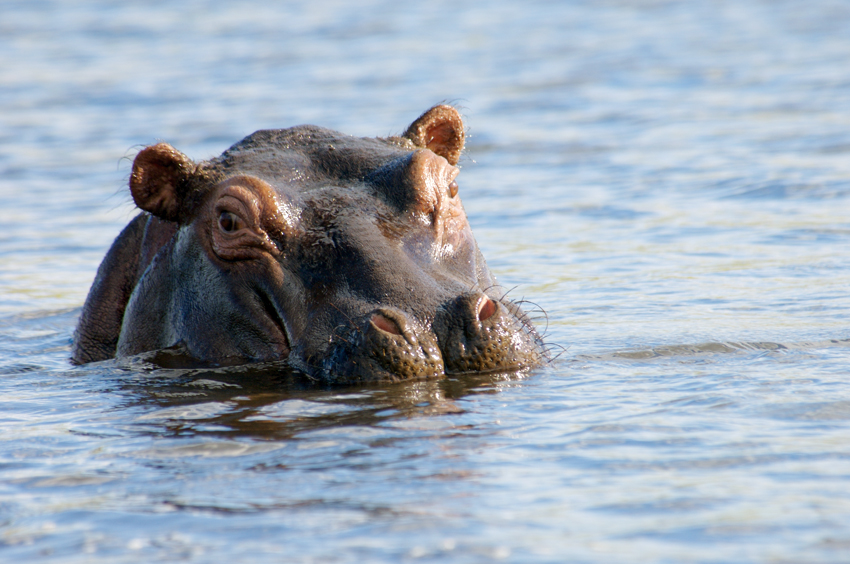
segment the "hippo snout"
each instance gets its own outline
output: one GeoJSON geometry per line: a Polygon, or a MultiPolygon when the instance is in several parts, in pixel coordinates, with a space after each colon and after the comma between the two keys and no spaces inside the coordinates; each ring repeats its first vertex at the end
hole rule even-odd
{"type": "Polygon", "coordinates": [[[539,337],[510,304],[495,300],[483,294],[468,294],[451,301],[439,309],[430,328],[407,314],[395,308],[378,308],[367,315],[359,322],[337,327],[331,339],[331,347],[322,364],[325,377],[334,380],[385,380],[394,381],[436,378],[448,374],[512,371],[523,369],[538,363],[543,353],[539,337]]]}
{"type": "Polygon", "coordinates": [[[359,323],[337,327],[331,338],[331,348],[322,365],[325,376],[333,380],[386,380],[393,381],[435,378],[445,374],[442,357],[436,337],[415,320],[398,310],[391,308],[379,308],[369,314],[359,323]]]}
{"type": "Polygon", "coordinates": [[[542,344],[538,335],[519,309],[511,303],[493,299],[487,295],[472,293],[458,298],[440,309],[432,326],[441,346],[445,371],[449,374],[480,372],[514,371],[523,369],[538,363],[542,356],[542,344]]]}

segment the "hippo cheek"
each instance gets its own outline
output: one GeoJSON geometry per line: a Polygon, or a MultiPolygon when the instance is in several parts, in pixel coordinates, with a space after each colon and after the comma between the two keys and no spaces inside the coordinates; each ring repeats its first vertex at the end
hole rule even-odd
{"type": "Polygon", "coordinates": [[[337,327],[331,339],[331,347],[322,364],[322,372],[324,377],[333,381],[399,381],[417,379],[439,378],[445,375],[444,365],[436,337],[398,309],[382,307],[368,314],[362,322],[353,328],[337,327]]]}
{"type": "MultiPolygon", "coordinates": [[[[233,284],[229,287],[225,285],[229,278],[219,282],[217,287],[207,288],[203,295],[206,305],[202,312],[191,316],[184,325],[183,340],[192,348],[203,350],[202,358],[214,358],[221,362],[230,363],[239,359],[250,359],[254,361],[277,361],[287,359],[291,354],[290,334],[284,314],[271,293],[261,288],[233,284]]],[[[183,312],[187,308],[178,308],[183,312]]]]}

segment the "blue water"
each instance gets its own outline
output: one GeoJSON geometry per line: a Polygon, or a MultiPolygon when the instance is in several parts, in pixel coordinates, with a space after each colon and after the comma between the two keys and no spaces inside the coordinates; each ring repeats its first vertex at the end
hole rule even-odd
{"type": "Polygon", "coordinates": [[[850,4],[844,1],[630,2],[421,3],[363,2],[211,2],[3,2],[0,6],[0,427],[0,561],[17,562],[565,562],[850,562],[850,4]],[[299,390],[270,372],[163,370],[139,361],[71,367],[67,362],[72,331],[95,270],[113,238],[135,213],[125,186],[136,150],[164,139],[196,160],[212,157],[254,130],[311,123],[362,136],[397,134],[425,109],[440,101],[454,102],[464,115],[470,134],[459,180],[466,213],[491,268],[505,287],[541,306],[547,341],[565,350],[553,363],[527,373],[332,390],[299,390]]]}

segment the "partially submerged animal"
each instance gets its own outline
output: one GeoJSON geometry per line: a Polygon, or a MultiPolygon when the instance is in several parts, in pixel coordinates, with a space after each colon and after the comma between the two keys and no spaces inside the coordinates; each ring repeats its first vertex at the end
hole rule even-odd
{"type": "Polygon", "coordinates": [[[465,142],[462,117],[451,106],[437,105],[423,114],[399,138],[357,138],[312,125],[255,132],[210,161],[196,163],[164,142],[143,149],[135,158],[129,184],[134,201],[143,211],[120,234],[102,262],[83,309],[75,335],[72,362],[79,364],[176,347],[208,365],[223,365],[286,360],[292,368],[325,382],[343,382],[435,378],[447,374],[522,370],[539,363],[545,355],[540,338],[523,311],[502,295],[476,244],[458,194],[457,163],[465,142]]]}

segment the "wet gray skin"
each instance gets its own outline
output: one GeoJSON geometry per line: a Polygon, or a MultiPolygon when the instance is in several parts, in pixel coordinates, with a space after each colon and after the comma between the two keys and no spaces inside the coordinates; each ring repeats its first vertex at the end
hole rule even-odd
{"type": "Polygon", "coordinates": [[[177,347],[202,363],[223,365],[286,360],[292,368],[325,382],[343,382],[437,378],[446,374],[518,371],[537,364],[546,356],[539,336],[520,308],[504,298],[477,247],[460,200],[457,163],[464,144],[463,122],[454,108],[442,105],[429,109],[400,136],[384,139],[356,138],[314,126],[255,132],[212,161],[195,163],[164,142],[142,150],[135,159],[130,180],[131,195],[143,211],[122,231],[103,261],[83,309],[75,337],[72,362],[83,363],[177,347]]]}

